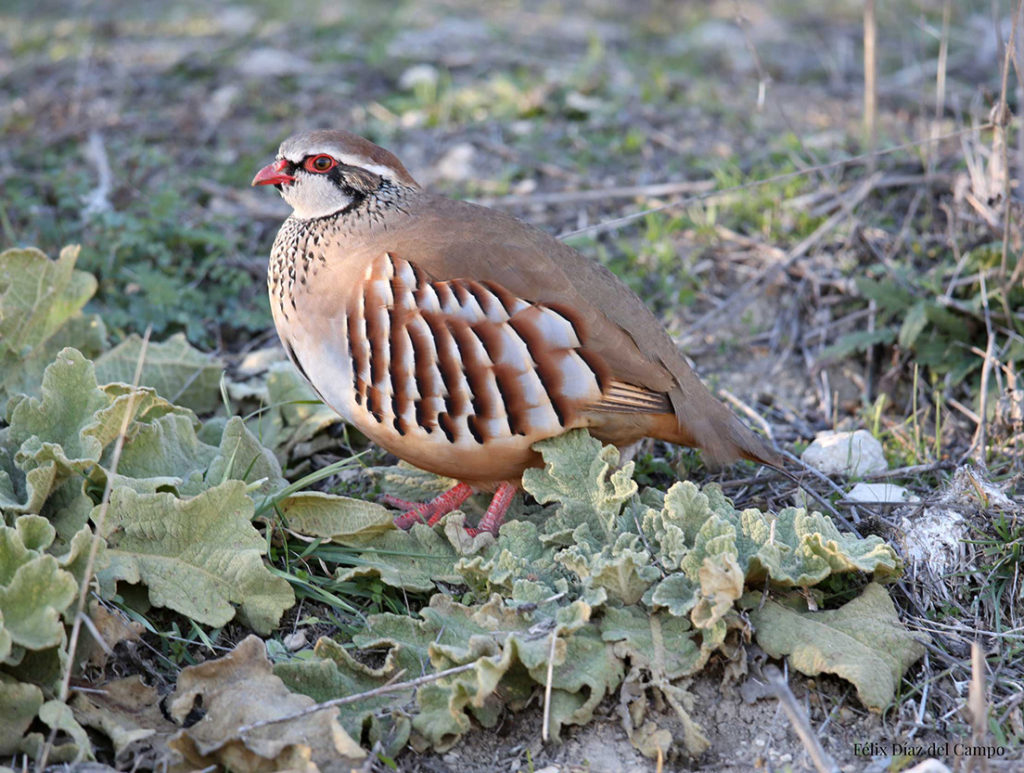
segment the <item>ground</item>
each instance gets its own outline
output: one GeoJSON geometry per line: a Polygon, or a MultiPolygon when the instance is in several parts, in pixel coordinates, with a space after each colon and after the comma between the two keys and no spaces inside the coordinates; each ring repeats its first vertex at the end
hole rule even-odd
{"type": "MultiPolygon", "coordinates": [[[[526,0],[484,4],[458,0],[302,2],[285,7],[268,2],[14,2],[1,12],[0,55],[0,233],[3,247],[37,245],[52,255],[67,242],[83,244],[79,266],[100,279],[95,305],[114,338],[151,327],[157,339],[183,330],[192,342],[240,367],[246,355],[276,346],[264,289],[266,254],[287,206],[249,181],[287,135],[309,128],[339,127],[363,134],[392,150],[421,183],[513,213],[558,235],[611,267],[656,310],[703,375],[747,420],[797,452],[822,429],[867,427],[883,440],[891,467],[915,469],[897,479],[931,503],[944,491],[953,468],[969,457],[989,464],[984,473],[1012,496],[1021,492],[1020,392],[1015,380],[1023,355],[1018,233],[1004,217],[1003,197],[1020,180],[1015,123],[999,143],[998,112],[1005,41],[1013,24],[1010,3],[878,3],[876,109],[865,120],[864,3],[729,2],[695,3],[526,0]],[[979,412],[989,422],[987,455],[975,446],[979,412]],[[981,374],[992,374],[991,400],[977,403],[981,374]],[[1004,146],[1012,170],[999,172],[1004,146]]],[[[915,568],[894,597],[912,628],[949,634],[909,676],[903,699],[881,716],[863,710],[840,679],[792,676],[791,685],[824,746],[844,771],[868,769],[854,744],[908,738],[941,742],[970,724],[959,712],[970,675],[968,643],[977,628],[990,656],[992,731],[1014,749],[1021,739],[1019,580],[1004,573],[1009,563],[964,560],[963,581],[931,594],[932,575],[915,568]],[[932,685],[929,705],[913,685],[932,685]]],[[[476,729],[449,752],[399,755],[401,771],[650,770],[656,765],[631,746],[609,702],[598,719],[555,744],[541,743],[539,707],[506,717],[495,730],[476,729]]],[[[671,770],[813,770],[803,746],[774,697],[747,703],[717,664],[693,683],[694,710],[712,745],[702,758],[665,760],[671,770]]],[[[667,463],[720,482],[739,505],[784,506],[794,489],[728,471],[709,472],[691,455],[651,444],[640,449],[652,481],[665,482],[667,463]]],[[[831,496],[841,523],[899,542],[901,527],[892,507],[863,508],[831,496]]],[[[981,525],[991,512],[961,501],[960,510],[981,525]]],[[[975,543],[991,547],[992,533],[979,525],[975,543]]],[[[312,451],[291,472],[320,466],[312,451]]],[[[990,763],[1011,770],[1017,751],[990,763]]],[[[1021,543],[1015,520],[1003,543],[1021,543]]],[[[1019,99],[1012,74],[1007,101],[1019,99]]],[[[330,461],[340,452],[316,447],[330,461]]]]}

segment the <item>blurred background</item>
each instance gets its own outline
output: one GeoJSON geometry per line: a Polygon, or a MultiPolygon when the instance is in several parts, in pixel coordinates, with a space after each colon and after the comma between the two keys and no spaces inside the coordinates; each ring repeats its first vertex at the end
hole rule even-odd
{"type": "Polygon", "coordinates": [[[79,265],[101,279],[95,306],[115,337],[152,326],[157,339],[182,330],[202,348],[229,353],[275,344],[264,288],[266,255],[287,207],[270,191],[249,189],[249,181],[287,135],[311,127],[340,127],[365,135],[395,152],[421,183],[513,212],[555,233],[608,264],[652,305],[706,374],[773,409],[791,440],[887,399],[904,421],[918,388],[952,417],[932,435],[970,426],[987,339],[981,284],[1002,294],[992,305],[1002,364],[1022,360],[1018,234],[1003,193],[1015,191],[1020,134],[990,125],[1009,60],[1006,100],[1012,112],[1019,101],[1015,57],[1005,57],[1012,22],[1011,3],[930,0],[809,2],[641,2],[521,0],[481,4],[462,0],[251,2],[35,2],[7,0],[0,12],[0,245],[36,245],[52,255],[67,242],[83,245],[79,265]]]}

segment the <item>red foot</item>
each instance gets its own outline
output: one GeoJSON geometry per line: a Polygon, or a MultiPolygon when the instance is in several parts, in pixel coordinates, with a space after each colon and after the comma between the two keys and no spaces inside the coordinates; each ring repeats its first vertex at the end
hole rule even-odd
{"type": "Polygon", "coordinates": [[[488,531],[496,536],[517,490],[515,485],[503,482],[496,491],[488,508],[478,525],[478,531],[488,531]]]}
{"type": "Polygon", "coordinates": [[[394,519],[395,526],[402,529],[408,529],[418,522],[422,522],[432,527],[442,516],[459,508],[472,493],[472,489],[468,484],[460,483],[452,488],[426,503],[418,504],[395,498],[390,498],[400,507],[408,505],[412,508],[394,519]]]}
{"type": "MultiPolygon", "coordinates": [[[[472,493],[472,489],[468,484],[460,483],[451,489],[428,502],[420,504],[388,495],[380,497],[385,503],[408,510],[395,518],[394,523],[398,528],[410,529],[414,523],[422,522],[432,527],[446,514],[459,508],[472,493]]],[[[466,528],[467,533],[472,537],[481,532],[486,531],[496,535],[516,492],[516,486],[509,483],[502,483],[494,495],[488,508],[476,529],[466,528]]]]}

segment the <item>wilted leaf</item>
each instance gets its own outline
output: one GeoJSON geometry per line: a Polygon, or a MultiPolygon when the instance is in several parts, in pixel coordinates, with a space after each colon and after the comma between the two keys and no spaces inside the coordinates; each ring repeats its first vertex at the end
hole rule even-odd
{"type": "Polygon", "coordinates": [[[861,702],[870,709],[881,711],[892,701],[900,679],[910,665],[924,655],[924,647],[900,622],[891,599],[882,585],[872,583],[866,586],[862,595],[836,610],[799,612],[776,602],[770,602],[750,612],[758,643],[772,658],[787,655],[792,666],[806,675],[814,676],[823,672],[833,673],[853,683],[861,702]]]}
{"type": "Polygon", "coordinates": [[[702,629],[709,628],[718,622],[732,609],[734,602],[743,595],[744,575],[732,552],[723,552],[716,555],[706,556],[699,572],[701,592],[699,601],[691,613],[691,619],[696,627],[702,629]]]}
{"type": "Polygon", "coordinates": [[[205,712],[202,720],[175,735],[168,744],[182,754],[191,765],[200,768],[212,765],[235,771],[283,770],[292,768],[311,769],[310,762],[318,769],[344,769],[357,766],[367,755],[337,722],[335,709],[331,708],[241,733],[240,728],[254,722],[297,714],[313,705],[313,699],[290,691],[278,676],[274,675],[262,641],[251,635],[224,657],[184,669],[168,705],[171,717],[181,724],[196,705],[201,705],[205,712]]]}
{"type": "Polygon", "coordinates": [[[109,609],[94,599],[89,605],[89,615],[92,625],[83,627],[78,649],[78,656],[87,661],[89,665],[104,670],[108,660],[108,652],[112,652],[117,645],[124,641],[138,641],[145,631],[145,626],[141,623],[130,620],[117,608],[109,609]],[[104,647],[94,639],[97,632],[102,639],[104,647]]]}
{"type": "Polygon", "coordinates": [[[171,753],[167,747],[167,741],[180,728],[165,717],[161,709],[162,697],[156,688],[146,685],[139,675],[102,684],[102,690],[76,693],[71,704],[76,719],[82,724],[106,735],[112,744],[119,764],[128,768],[132,762],[138,767],[155,768],[167,763],[171,753]]]}
{"type": "MultiPolygon", "coordinates": [[[[275,664],[274,671],[291,690],[305,694],[319,702],[360,694],[391,683],[402,676],[391,652],[381,666],[375,668],[358,661],[336,642],[326,638],[320,638],[313,649],[317,660],[298,660],[275,664]]],[[[368,697],[338,707],[338,719],[349,735],[372,745],[380,741],[385,754],[390,756],[398,753],[408,740],[411,724],[404,710],[413,695],[414,687],[406,691],[395,691],[368,697]]],[[[405,678],[414,678],[406,671],[405,678]]]]}

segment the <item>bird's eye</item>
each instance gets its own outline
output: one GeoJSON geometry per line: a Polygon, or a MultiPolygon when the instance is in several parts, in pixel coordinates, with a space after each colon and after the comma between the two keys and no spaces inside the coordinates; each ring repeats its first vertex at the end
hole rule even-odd
{"type": "Polygon", "coordinates": [[[337,163],[334,158],[326,154],[321,154],[306,159],[304,166],[309,172],[325,173],[334,167],[337,163]]]}

